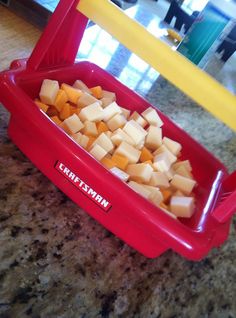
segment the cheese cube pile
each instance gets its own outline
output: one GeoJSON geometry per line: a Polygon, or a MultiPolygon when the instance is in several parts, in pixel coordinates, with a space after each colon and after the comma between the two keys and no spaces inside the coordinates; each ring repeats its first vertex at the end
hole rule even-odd
{"type": "Polygon", "coordinates": [[[191,163],[187,160],[181,160],[181,144],[177,141],[163,135],[162,129],[163,123],[157,111],[151,106],[140,114],[136,111],[132,112],[118,104],[115,93],[105,90],[101,86],[89,87],[82,81],[78,79],[71,85],[53,80],[45,79],[42,84],[39,94],[39,98],[35,100],[36,105],[57,125],[67,133],[73,140],[87,151],[114,175],[125,183],[136,192],[174,218],[190,218],[194,212],[194,197],[193,192],[196,182],[193,177],[191,163]]]}

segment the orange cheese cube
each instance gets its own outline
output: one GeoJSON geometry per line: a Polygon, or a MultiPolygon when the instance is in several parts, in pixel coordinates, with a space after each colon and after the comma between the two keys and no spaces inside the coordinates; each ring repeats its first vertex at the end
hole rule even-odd
{"type": "Polygon", "coordinates": [[[96,86],[91,88],[90,89],[90,90],[92,94],[95,98],[100,99],[103,97],[103,91],[101,86],[96,86]]]}
{"type": "Polygon", "coordinates": [[[77,104],[79,98],[82,94],[82,91],[71,86],[67,84],[63,83],[61,86],[61,89],[65,91],[68,97],[68,99],[71,103],[76,104],[77,104]]]}
{"type": "Polygon", "coordinates": [[[153,156],[151,152],[145,147],[144,146],[141,150],[140,160],[141,162],[145,162],[150,160],[151,161],[153,160],[153,156]]]}
{"type": "Polygon", "coordinates": [[[57,117],[59,116],[54,116],[50,117],[53,122],[58,125],[59,125],[63,122],[57,117]]]}
{"type": "Polygon", "coordinates": [[[64,122],[61,122],[59,125],[59,126],[66,134],[70,135],[71,133],[71,132],[68,127],[64,122]]]}
{"type": "Polygon", "coordinates": [[[50,117],[54,116],[58,116],[59,114],[57,110],[54,106],[49,106],[49,107],[46,113],[48,113],[46,114],[50,117]]]}
{"type": "Polygon", "coordinates": [[[98,134],[100,134],[109,130],[108,126],[102,121],[101,121],[97,123],[97,128],[98,134]]]}
{"type": "Polygon", "coordinates": [[[91,145],[93,144],[96,139],[96,137],[90,136],[88,136],[88,141],[86,147],[88,149],[90,149],[91,145]]]}
{"type": "Polygon", "coordinates": [[[54,104],[54,105],[59,112],[61,111],[64,105],[68,100],[68,99],[67,95],[65,91],[61,89],[59,89],[59,90],[56,97],[54,104]]]}
{"type": "Polygon", "coordinates": [[[118,154],[114,154],[111,159],[115,164],[115,166],[123,170],[125,170],[127,166],[129,161],[128,158],[127,158],[123,156],[118,154]]]}
{"type": "Polygon", "coordinates": [[[106,157],[102,158],[101,162],[106,168],[110,169],[116,166],[115,162],[112,160],[110,156],[104,156],[106,157]]]}
{"type": "Polygon", "coordinates": [[[39,100],[35,100],[36,105],[44,112],[46,113],[49,107],[49,106],[44,103],[40,102],[39,100]]]}
{"type": "Polygon", "coordinates": [[[163,196],[163,200],[165,203],[168,202],[172,194],[172,193],[173,192],[168,189],[162,189],[160,190],[163,196]]]}
{"type": "Polygon", "coordinates": [[[69,103],[68,103],[64,104],[64,105],[62,109],[60,112],[60,119],[64,120],[70,116],[71,114],[71,110],[70,106],[71,107],[69,103]]]}

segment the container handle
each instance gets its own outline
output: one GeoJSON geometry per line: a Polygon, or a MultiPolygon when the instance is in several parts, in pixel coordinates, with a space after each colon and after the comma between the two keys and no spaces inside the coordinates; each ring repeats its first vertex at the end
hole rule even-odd
{"type": "Polygon", "coordinates": [[[221,199],[222,201],[214,211],[212,211],[212,216],[217,222],[221,223],[225,223],[230,220],[230,219],[236,212],[236,171],[227,177],[227,179],[223,182],[222,186],[224,190],[223,195],[222,193],[221,199]]]}
{"type": "Polygon", "coordinates": [[[27,62],[27,69],[34,70],[43,69],[41,68],[66,65],[74,63],[83,34],[88,22],[88,18],[76,10],[78,0],[61,0],[58,5],[55,11],[52,15],[48,23],[48,24],[37,43],[32,53],[27,62]]]}

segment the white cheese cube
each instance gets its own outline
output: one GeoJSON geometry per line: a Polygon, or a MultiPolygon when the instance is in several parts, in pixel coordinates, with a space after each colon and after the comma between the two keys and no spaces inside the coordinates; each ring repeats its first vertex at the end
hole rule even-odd
{"type": "Polygon", "coordinates": [[[125,108],[121,107],[120,106],[122,113],[126,119],[128,119],[130,115],[130,113],[131,111],[125,108]]]}
{"type": "Polygon", "coordinates": [[[172,180],[176,172],[175,172],[171,167],[168,171],[164,172],[169,181],[172,180]]]}
{"type": "Polygon", "coordinates": [[[153,171],[149,182],[149,185],[162,188],[168,188],[169,186],[169,182],[167,176],[166,177],[165,173],[157,171],[153,171]]]}
{"type": "Polygon", "coordinates": [[[153,170],[153,169],[149,164],[141,163],[139,164],[129,164],[127,167],[126,171],[130,176],[130,178],[131,180],[141,182],[148,183],[151,177],[153,170]]]}
{"type": "Polygon", "coordinates": [[[134,191],[138,193],[142,196],[147,199],[149,199],[151,195],[151,191],[147,189],[142,185],[134,181],[129,181],[128,184],[134,191]]]}
{"type": "Polygon", "coordinates": [[[147,122],[138,112],[134,111],[130,117],[129,116],[129,120],[133,120],[132,119],[138,123],[138,124],[144,128],[148,123],[147,122]]]}
{"type": "Polygon", "coordinates": [[[150,107],[148,108],[143,112],[141,114],[146,120],[150,125],[161,127],[163,124],[163,123],[157,112],[154,108],[150,107]]]}
{"type": "Polygon", "coordinates": [[[178,161],[175,163],[174,163],[172,167],[176,170],[178,167],[183,165],[190,173],[192,170],[191,164],[189,160],[185,160],[183,161],[178,161]]]}
{"type": "Polygon", "coordinates": [[[169,138],[165,137],[163,139],[163,143],[175,156],[179,156],[178,155],[180,152],[182,148],[182,145],[178,142],[175,141],[169,138]]]}
{"type": "Polygon", "coordinates": [[[71,136],[76,143],[80,144],[82,136],[83,135],[79,132],[75,134],[74,134],[71,136]]]}
{"type": "Polygon", "coordinates": [[[101,133],[95,140],[92,145],[92,147],[96,144],[97,144],[101,147],[108,152],[111,152],[114,148],[114,146],[112,142],[108,136],[104,133],[101,133]]]}
{"type": "Polygon", "coordinates": [[[64,122],[71,132],[72,133],[74,134],[79,131],[84,127],[84,124],[83,124],[78,116],[79,115],[74,114],[73,115],[64,120],[64,122]]]}
{"type": "Polygon", "coordinates": [[[153,160],[153,167],[159,171],[162,172],[166,172],[170,169],[171,165],[171,163],[167,154],[166,155],[166,151],[155,156],[153,160]]]}
{"type": "Polygon", "coordinates": [[[86,134],[87,135],[96,137],[98,134],[97,126],[96,126],[95,122],[87,121],[85,121],[84,124],[84,128],[82,130],[83,134],[86,134]]]}
{"type": "Polygon", "coordinates": [[[82,81],[80,80],[76,80],[73,85],[74,88],[81,90],[84,92],[91,94],[90,90],[86,84],[82,81]]]}
{"type": "Polygon", "coordinates": [[[91,155],[99,161],[106,156],[107,152],[107,151],[97,144],[93,145],[90,151],[89,151],[91,155]]]}
{"type": "Polygon", "coordinates": [[[103,120],[106,122],[114,116],[118,114],[121,114],[121,109],[116,102],[112,102],[112,103],[105,107],[104,110],[103,115],[104,113],[103,118],[103,120]]]}
{"type": "Polygon", "coordinates": [[[161,205],[160,204],[163,200],[163,196],[160,190],[156,187],[151,186],[147,185],[143,185],[145,188],[151,192],[151,194],[149,198],[152,202],[153,203],[157,206],[161,205]]]}
{"type": "Polygon", "coordinates": [[[78,99],[77,106],[81,108],[85,107],[86,106],[90,105],[96,102],[99,102],[101,105],[100,101],[98,101],[95,97],[90,94],[86,92],[83,92],[81,96],[78,99]]]}
{"type": "Polygon", "coordinates": [[[145,139],[145,145],[148,149],[152,150],[156,150],[158,147],[162,145],[162,129],[156,126],[152,126],[152,125],[147,129],[148,133],[145,139]]]}
{"type": "Polygon", "coordinates": [[[122,155],[128,158],[130,164],[131,163],[137,163],[141,154],[141,151],[138,150],[131,145],[124,141],[117,147],[117,148],[114,153],[122,155]]]}
{"type": "Polygon", "coordinates": [[[177,167],[178,168],[174,170],[175,172],[175,173],[188,178],[193,179],[193,177],[190,171],[186,169],[187,168],[183,165],[181,165],[177,167]]]}
{"type": "Polygon", "coordinates": [[[116,115],[112,117],[112,118],[107,121],[107,125],[110,130],[113,131],[119,128],[121,128],[125,125],[127,121],[123,115],[121,114],[116,114],[116,115]]]}
{"type": "Polygon", "coordinates": [[[194,211],[194,198],[190,197],[178,196],[173,196],[171,199],[170,204],[170,208],[172,213],[173,213],[178,217],[190,218],[193,215],[194,211]]]}
{"type": "Polygon", "coordinates": [[[120,179],[125,182],[127,182],[129,178],[129,175],[127,173],[120,169],[116,167],[114,167],[110,169],[111,172],[120,179]]]}
{"type": "Polygon", "coordinates": [[[131,145],[135,145],[135,143],[133,139],[121,129],[119,127],[118,129],[114,131],[111,137],[112,142],[117,146],[123,141],[125,141],[131,145]]]}
{"type": "Polygon", "coordinates": [[[50,105],[54,105],[55,100],[57,96],[59,89],[59,85],[58,81],[48,79],[44,79],[42,83],[41,88],[39,93],[40,99],[43,103],[50,105]]]}
{"type": "Polygon", "coordinates": [[[186,194],[190,194],[191,193],[193,189],[196,184],[196,181],[179,175],[177,174],[176,173],[170,183],[171,183],[172,187],[173,186],[177,189],[178,189],[186,194]]]}
{"type": "Polygon", "coordinates": [[[116,94],[113,92],[105,90],[103,90],[103,98],[109,98],[112,102],[116,101],[116,94]]]}
{"type": "Polygon", "coordinates": [[[101,106],[104,108],[111,104],[113,101],[113,100],[107,97],[104,97],[99,100],[101,102],[101,106]]]}
{"type": "Polygon", "coordinates": [[[79,113],[79,116],[82,121],[87,121],[85,120],[97,122],[102,120],[103,118],[103,108],[101,107],[99,102],[96,102],[83,108],[81,110],[79,113]]]}
{"type": "Polygon", "coordinates": [[[129,135],[135,142],[136,146],[137,145],[144,140],[146,135],[147,135],[147,131],[141,127],[138,123],[133,120],[131,120],[126,123],[127,124],[123,127],[123,131],[129,135]]]}
{"type": "Polygon", "coordinates": [[[171,163],[172,164],[176,162],[177,158],[166,146],[162,144],[153,154],[154,156],[158,154],[165,153],[167,153],[165,154],[169,157],[168,158],[171,163]]]}

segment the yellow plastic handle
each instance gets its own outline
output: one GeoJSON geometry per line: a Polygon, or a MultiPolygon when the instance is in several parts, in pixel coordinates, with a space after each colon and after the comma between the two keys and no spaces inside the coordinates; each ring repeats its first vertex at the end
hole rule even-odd
{"type": "Polygon", "coordinates": [[[218,82],[206,73],[200,69],[178,52],[174,51],[166,44],[148,32],[142,25],[130,18],[120,9],[108,0],[80,0],[77,9],[95,23],[108,32],[131,51],[136,54],[160,73],[164,77],[215,116],[231,128],[236,131],[236,97],[232,94],[218,82]]]}

